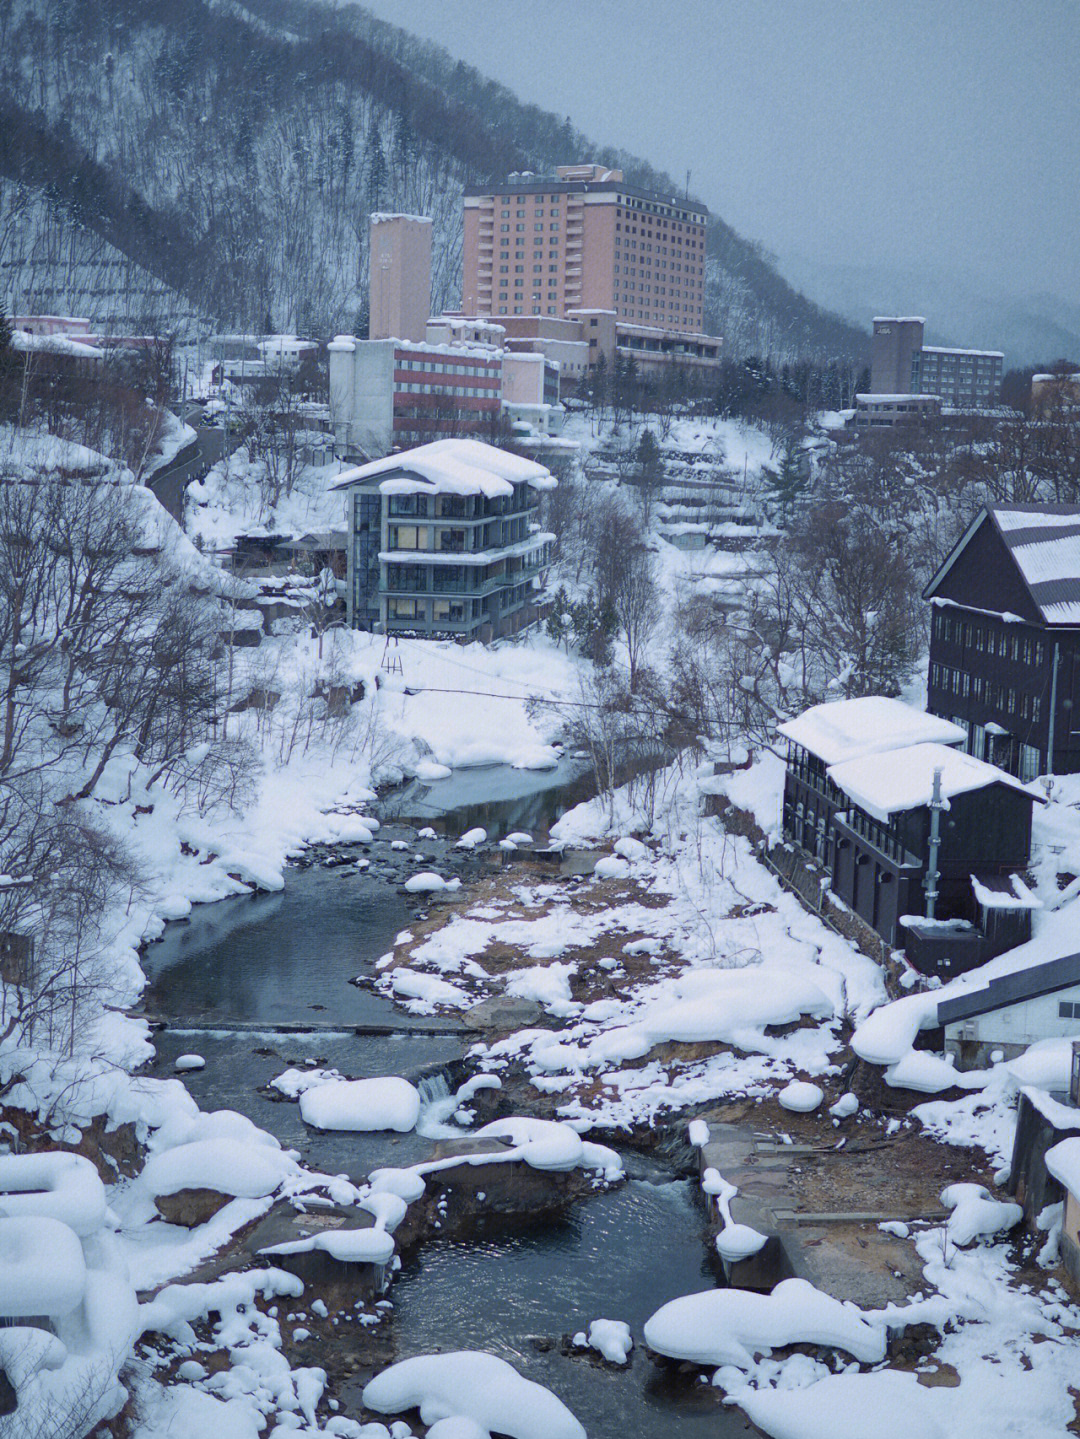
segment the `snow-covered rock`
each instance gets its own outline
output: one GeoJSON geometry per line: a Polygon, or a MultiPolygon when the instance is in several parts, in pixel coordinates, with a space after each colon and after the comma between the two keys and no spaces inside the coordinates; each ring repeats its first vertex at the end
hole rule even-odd
{"type": "Polygon", "coordinates": [[[85,1157],[63,1151],[47,1151],[35,1154],[0,1156],[0,1215],[13,1218],[24,1216],[60,1220],[80,1237],[92,1236],[103,1226],[106,1216],[106,1199],[104,1187],[93,1163],[85,1157]]]}
{"type": "Polygon", "coordinates": [[[366,1384],[362,1397],[365,1407],[381,1413],[401,1413],[418,1407],[423,1423],[430,1425],[453,1418],[468,1418],[484,1432],[494,1431],[511,1439],[587,1439],[583,1426],[552,1392],[522,1377],[514,1368],[496,1356],[477,1351],[460,1351],[412,1357],[389,1367],[366,1384]]]}
{"type": "Polygon", "coordinates": [[[612,879],[626,879],[630,873],[630,866],[627,860],[618,855],[610,855],[602,858],[596,862],[593,871],[594,877],[607,880],[612,879]]]}
{"type": "Polygon", "coordinates": [[[1023,1210],[1019,1204],[995,1200],[983,1186],[973,1183],[958,1183],[946,1187],[941,1193],[941,1203],[951,1211],[947,1225],[948,1236],[956,1246],[965,1246],[977,1238],[989,1237],[1014,1227],[1023,1218],[1023,1210]]]}
{"type": "Polygon", "coordinates": [[[178,1073],[198,1071],[205,1067],[205,1057],[193,1053],[178,1056],[174,1062],[174,1070],[178,1073]]]}
{"type": "Polygon", "coordinates": [[[150,1156],[136,1182],[140,1189],[154,1196],[169,1196],[188,1189],[208,1189],[220,1194],[241,1198],[261,1198],[272,1194],[287,1180],[299,1176],[300,1170],[296,1162],[273,1144],[246,1143],[234,1138],[210,1138],[176,1146],[150,1156]]]}
{"type": "Polygon", "coordinates": [[[870,1321],[856,1306],[841,1303],[800,1278],[781,1281],[768,1295],[734,1289],[713,1290],[678,1298],[661,1307],[644,1325],[645,1342],[659,1354],[703,1365],[731,1365],[741,1368],[751,1368],[755,1356],[792,1343],[819,1344],[843,1350],[863,1363],[878,1363],[885,1357],[886,1325],[870,1321]]]}
{"type": "Polygon", "coordinates": [[[260,1255],[270,1257],[292,1255],[320,1251],[343,1263],[385,1264],[392,1258],[395,1246],[392,1235],[381,1227],[377,1227],[327,1230],[299,1240],[287,1242],[261,1249],[260,1255]]]}
{"type": "Polygon", "coordinates": [[[803,1081],[793,1081],[778,1092],[777,1099],[781,1107],[791,1112],[800,1113],[811,1113],[819,1107],[824,1097],[824,1092],[818,1085],[803,1081]]]}
{"type": "Polygon", "coordinates": [[[305,1123],[319,1129],[357,1131],[392,1130],[406,1133],[414,1128],[420,1112],[420,1095],[415,1086],[399,1076],[356,1080],[332,1080],[305,1090],[300,1097],[300,1113],[305,1123]]]}
{"type": "Polygon", "coordinates": [[[86,1285],[86,1268],[82,1246],[78,1237],[69,1226],[54,1218],[25,1216],[0,1219],[0,1317],[11,1319],[34,1316],[48,1316],[54,1319],[67,1315],[82,1303],[86,1285]]]}
{"type": "Polygon", "coordinates": [[[693,1119],[688,1126],[688,1140],[691,1146],[699,1149],[704,1147],[709,1141],[710,1133],[708,1124],[703,1119],[693,1119]]]}
{"type": "Polygon", "coordinates": [[[626,1363],[633,1344],[631,1333],[628,1325],[622,1321],[601,1318],[592,1321],[589,1326],[588,1333],[575,1336],[575,1341],[594,1349],[610,1362],[622,1365],[626,1363]]]}
{"type": "Polygon", "coordinates": [[[458,876],[448,881],[436,873],[429,871],[422,871],[411,876],[405,881],[404,888],[408,893],[438,893],[460,889],[461,881],[458,876]]]}
{"type": "Polygon", "coordinates": [[[835,1119],[840,1120],[850,1117],[857,1113],[860,1107],[858,1097],[850,1091],[840,1097],[834,1104],[829,1107],[829,1113],[835,1119]]]}

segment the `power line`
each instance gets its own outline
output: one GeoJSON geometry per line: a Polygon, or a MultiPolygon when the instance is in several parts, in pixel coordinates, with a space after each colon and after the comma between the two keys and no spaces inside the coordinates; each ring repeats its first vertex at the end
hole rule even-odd
{"type": "MultiPolygon", "coordinates": [[[[540,696],[508,694],[482,691],[424,686],[416,687],[406,686],[403,692],[406,696],[413,697],[421,694],[438,693],[464,695],[476,697],[497,698],[518,701],[534,699],[539,703],[570,708],[586,708],[603,710],[612,708],[601,702],[548,698],[540,696]]],[[[640,711],[612,711],[629,715],[633,714],[648,715],[655,712],[650,710],[640,711]]]]}

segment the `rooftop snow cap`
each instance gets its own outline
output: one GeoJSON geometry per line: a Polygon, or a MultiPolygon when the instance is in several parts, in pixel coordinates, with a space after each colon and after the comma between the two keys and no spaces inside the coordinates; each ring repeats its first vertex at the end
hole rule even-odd
{"type": "Polygon", "coordinates": [[[893,750],[883,757],[879,754],[863,755],[829,767],[827,773],[832,782],[862,810],[882,822],[887,822],[891,814],[929,806],[932,797],[935,771],[941,772],[941,795],[944,800],[994,784],[1004,784],[1033,800],[1037,797],[1010,774],[977,758],[940,743],[924,743],[893,750]]]}
{"type": "Polygon", "coordinates": [[[1080,506],[993,506],[990,512],[1024,579],[1034,600],[1048,623],[1076,623],[1080,618],[1080,506]]]}
{"type": "Polygon", "coordinates": [[[979,530],[986,524],[991,525],[1008,551],[1037,613],[1048,626],[1074,626],[1080,623],[1080,505],[1060,503],[1034,504],[1015,503],[987,506],[967,528],[924,591],[924,598],[936,599],[941,585],[979,530]]]}
{"type": "Polygon", "coordinates": [[[514,484],[526,483],[536,490],[553,490],[557,484],[555,477],[542,464],[473,439],[443,439],[345,471],[332,488],[340,489],[384,477],[379,490],[384,493],[430,492],[460,495],[483,494],[489,497],[508,496],[513,493],[514,484]]]}
{"type": "Polygon", "coordinates": [[[816,705],[800,715],[777,726],[778,733],[812,753],[828,766],[865,755],[877,754],[910,746],[932,743],[952,746],[966,741],[966,731],[952,722],[916,709],[897,700],[877,695],[816,705]]]}

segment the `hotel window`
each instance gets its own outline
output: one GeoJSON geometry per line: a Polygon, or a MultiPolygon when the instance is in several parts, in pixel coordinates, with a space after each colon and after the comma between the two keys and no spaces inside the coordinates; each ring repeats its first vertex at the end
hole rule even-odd
{"type": "Polygon", "coordinates": [[[402,550],[421,550],[427,548],[427,527],[422,527],[403,525],[390,525],[389,530],[390,548],[402,550]]]}
{"type": "Polygon", "coordinates": [[[500,232],[509,232],[510,228],[509,224],[500,224],[500,232]]]}
{"type": "Polygon", "coordinates": [[[388,617],[395,619],[424,619],[426,614],[426,602],[413,599],[391,598],[387,602],[388,617]]]}

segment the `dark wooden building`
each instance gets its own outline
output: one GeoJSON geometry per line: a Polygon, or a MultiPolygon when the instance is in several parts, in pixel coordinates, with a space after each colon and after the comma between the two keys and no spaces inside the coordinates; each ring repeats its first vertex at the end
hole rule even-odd
{"type": "Polygon", "coordinates": [[[928,710],[961,725],[967,733],[966,751],[1028,781],[1041,773],[1080,772],[1080,505],[1015,505],[987,506],[966,531],[923,593],[932,603],[928,710]]]}
{"type": "Polygon", "coordinates": [[[1033,901],[1017,875],[1029,865],[1033,797],[1013,776],[960,750],[964,729],[894,701],[872,698],[819,706],[778,727],[789,743],[783,818],[783,835],[823,867],[832,893],[923,972],[949,975],[971,968],[1030,938],[1033,901]],[[933,835],[935,773],[940,776],[936,850],[933,835]],[[937,870],[937,885],[927,883],[931,868],[937,870]]]}

